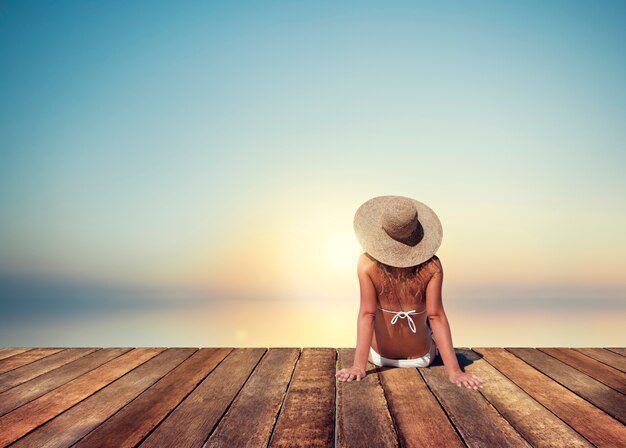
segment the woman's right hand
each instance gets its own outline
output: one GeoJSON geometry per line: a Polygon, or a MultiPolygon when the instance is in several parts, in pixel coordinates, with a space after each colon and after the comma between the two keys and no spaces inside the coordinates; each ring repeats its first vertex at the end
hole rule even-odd
{"type": "Polygon", "coordinates": [[[349,382],[355,379],[359,381],[367,375],[365,370],[355,366],[350,367],[342,369],[334,375],[341,381],[347,381],[349,382]]]}
{"type": "Polygon", "coordinates": [[[459,386],[463,385],[468,388],[473,389],[483,388],[483,380],[479,377],[471,373],[461,371],[457,371],[449,375],[449,380],[459,386]]]}

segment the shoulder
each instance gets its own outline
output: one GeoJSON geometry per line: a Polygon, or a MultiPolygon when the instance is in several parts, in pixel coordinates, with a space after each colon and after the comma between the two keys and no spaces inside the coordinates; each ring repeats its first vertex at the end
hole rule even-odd
{"type": "Polygon", "coordinates": [[[437,274],[443,274],[443,269],[442,264],[440,259],[437,255],[433,255],[427,262],[428,263],[430,272],[434,275],[437,274]]]}
{"type": "Polygon", "coordinates": [[[366,252],[364,252],[359,256],[358,261],[357,268],[359,272],[367,273],[371,275],[372,272],[375,267],[376,263],[374,259],[366,252]]]}
{"type": "Polygon", "coordinates": [[[375,259],[370,255],[366,252],[362,252],[364,253],[361,253],[358,259],[358,266],[361,267],[369,267],[375,265],[375,259]]]}

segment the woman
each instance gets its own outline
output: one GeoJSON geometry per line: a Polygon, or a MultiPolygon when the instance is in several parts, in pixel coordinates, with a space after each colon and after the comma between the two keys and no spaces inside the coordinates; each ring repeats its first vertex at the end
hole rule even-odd
{"type": "Polygon", "coordinates": [[[401,196],[378,196],[367,201],[359,207],[354,218],[354,228],[357,238],[365,251],[359,258],[357,271],[360,285],[361,298],[357,326],[357,344],[353,366],[339,371],[335,376],[342,381],[361,380],[366,374],[365,369],[367,360],[378,366],[413,367],[428,367],[439,353],[452,383],[475,389],[481,388],[484,380],[473,374],[464,372],[460,369],[452,343],[450,327],[443,308],[441,295],[443,276],[442,263],[435,254],[442,241],[442,226],[436,214],[426,205],[416,200],[401,196]]]}

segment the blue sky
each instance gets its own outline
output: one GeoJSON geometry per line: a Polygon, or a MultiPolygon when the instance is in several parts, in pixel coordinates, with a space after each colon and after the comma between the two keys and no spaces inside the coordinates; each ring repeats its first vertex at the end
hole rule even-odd
{"type": "MultiPolygon", "coordinates": [[[[445,226],[442,252],[452,303],[479,291],[475,307],[486,307],[484,297],[499,300],[497,309],[518,310],[519,304],[496,298],[548,287],[559,292],[559,304],[581,289],[590,298],[585,306],[624,310],[625,226],[626,98],[626,5],[622,2],[226,2],[11,2],[0,2],[0,263],[1,291],[35,282],[61,282],[70,289],[86,287],[154,291],[154,307],[160,291],[170,291],[181,302],[183,296],[269,298],[306,302],[316,297],[358,301],[353,265],[359,252],[351,235],[353,212],[369,197],[384,194],[410,195],[432,206],[445,226]]],[[[67,292],[48,302],[53,309],[75,309],[67,292]]],[[[0,300],[6,315],[18,305],[5,293],[0,300]]],[[[133,294],[118,293],[130,304],[133,294]]]]}

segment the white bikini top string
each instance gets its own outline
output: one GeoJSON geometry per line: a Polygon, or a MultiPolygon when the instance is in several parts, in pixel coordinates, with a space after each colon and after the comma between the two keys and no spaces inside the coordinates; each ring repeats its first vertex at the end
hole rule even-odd
{"type": "Polygon", "coordinates": [[[377,308],[390,313],[394,313],[395,315],[391,320],[391,322],[394,326],[398,319],[399,318],[407,318],[408,323],[413,333],[416,333],[416,329],[415,324],[413,320],[409,314],[420,314],[426,311],[426,310],[419,312],[414,311],[416,310],[404,311],[392,311],[384,309],[377,307],[377,308]]]}

